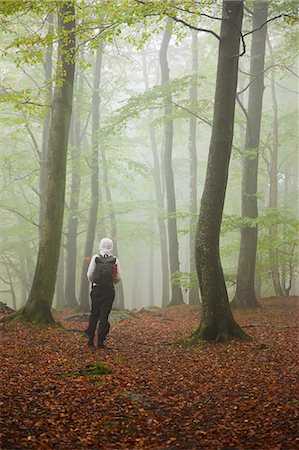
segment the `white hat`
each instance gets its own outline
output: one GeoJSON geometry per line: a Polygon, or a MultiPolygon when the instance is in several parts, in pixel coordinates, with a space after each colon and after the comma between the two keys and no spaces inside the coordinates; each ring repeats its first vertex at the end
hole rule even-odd
{"type": "Polygon", "coordinates": [[[104,238],[100,240],[99,247],[100,253],[105,254],[111,255],[113,251],[113,243],[111,239],[109,238],[104,238]]]}

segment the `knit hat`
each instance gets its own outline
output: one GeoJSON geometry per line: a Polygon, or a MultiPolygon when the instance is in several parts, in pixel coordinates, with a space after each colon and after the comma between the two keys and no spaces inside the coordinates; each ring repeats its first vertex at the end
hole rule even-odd
{"type": "Polygon", "coordinates": [[[105,254],[112,255],[113,249],[113,243],[111,239],[109,238],[102,238],[99,244],[99,249],[101,254],[105,254]]]}

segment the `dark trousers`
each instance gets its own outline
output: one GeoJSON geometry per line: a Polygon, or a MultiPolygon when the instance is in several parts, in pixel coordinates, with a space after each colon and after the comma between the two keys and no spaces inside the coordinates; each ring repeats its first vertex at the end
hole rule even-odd
{"type": "Polygon", "coordinates": [[[86,332],[89,336],[91,340],[93,340],[97,324],[99,321],[98,338],[99,342],[103,343],[106,337],[109,332],[110,326],[108,319],[109,315],[111,311],[113,302],[115,297],[115,291],[113,286],[93,286],[90,294],[91,300],[91,311],[89,321],[89,325],[86,332]]]}

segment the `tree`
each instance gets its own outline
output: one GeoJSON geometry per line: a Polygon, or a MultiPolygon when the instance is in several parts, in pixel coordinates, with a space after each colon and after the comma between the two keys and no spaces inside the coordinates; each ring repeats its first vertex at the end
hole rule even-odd
{"type": "MultiPolygon", "coordinates": [[[[190,273],[192,274],[196,271],[195,254],[194,250],[196,225],[197,205],[197,157],[196,134],[196,117],[192,116],[189,121],[189,153],[190,187],[190,239],[189,243],[190,249],[190,273]]],[[[196,74],[198,71],[198,40],[197,31],[192,30],[192,69],[196,74]]],[[[199,295],[198,284],[189,288],[189,305],[199,305],[199,295]]],[[[190,100],[196,103],[198,96],[196,82],[193,82],[190,88],[190,100]]]]}
{"type": "MultiPolygon", "coordinates": [[[[179,257],[177,233],[176,208],[174,181],[172,165],[173,128],[171,96],[164,99],[165,122],[164,133],[164,167],[167,203],[167,212],[169,255],[170,271],[172,276],[179,272],[179,257]]],[[[159,55],[160,59],[161,73],[161,84],[166,84],[169,80],[169,70],[167,58],[167,52],[171,36],[169,27],[172,23],[169,18],[167,21],[167,27],[164,32],[159,55]]],[[[182,291],[180,286],[172,282],[171,285],[171,300],[169,305],[178,305],[183,303],[182,291]]]]}
{"type": "MultiPolygon", "coordinates": [[[[52,74],[53,44],[50,44],[47,50],[44,65],[45,82],[47,86],[45,99],[47,107],[46,108],[43,122],[42,137],[42,143],[40,155],[40,165],[39,188],[39,197],[40,201],[39,216],[39,226],[40,238],[43,225],[44,213],[45,209],[46,187],[47,174],[46,171],[47,153],[47,149],[49,141],[49,132],[51,120],[51,110],[50,106],[52,103],[52,74]]],[[[53,16],[51,13],[47,18],[48,28],[49,26],[49,32],[53,32],[53,16]]]]}
{"type": "Polygon", "coordinates": [[[239,49],[243,14],[243,1],[233,1],[223,0],[222,16],[219,47],[213,123],[206,176],[201,203],[196,235],[196,265],[202,300],[202,317],[200,325],[191,337],[193,342],[200,340],[224,341],[232,337],[244,339],[246,335],[234,319],[231,311],[220,259],[219,248],[220,229],[222,218],[232,144],[233,135],[235,106],[238,70],[239,49]]]}
{"type": "MultiPolygon", "coordinates": [[[[165,223],[162,212],[164,209],[164,202],[162,188],[161,173],[159,156],[158,152],[156,135],[153,123],[154,115],[152,109],[149,109],[148,115],[149,127],[149,132],[152,155],[153,155],[153,166],[155,188],[157,207],[157,219],[158,225],[161,257],[162,279],[162,306],[166,306],[169,302],[169,268],[167,254],[168,254],[167,243],[167,236],[165,223]]],[[[149,83],[147,69],[146,52],[143,48],[142,56],[143,66],[142,64],[144,82],[146,91],[149,91],[149,83]]]]}
{"type": "Polygon", "coordinates": [[[67,150],[69,129],[71,116],[74,73],[75,64],[74,60],[75,52],[75,10],[72,2],[67,2],[58,10],[58,31],[59,35],[58,50],[58,57],[56,73],[56,84],[54,92],[52,107],[52,115],[49,136],[47,162],[47,177],[45,211],[43,224],[35,272],[32,287],[26,305],[9,318],[18,316],[31,322],[50,323],[54,322],[51,309],[55,287],[56,276],[58,264],[61,238],[64,208],[67,150]]]}
{"type": "Polygon", "coordinates": [[[258,216],[257,182],[258,176],[258,166],[263,95],[264,87],[264,68],[266,36],[267,28],[265,24],[267,19],[268,5],[268,0],[260,1],[255,0],[254,3],[252,29],[255,30],[252,36],[252,40],[250,66],[250,79],[245,142],[242,182],[242,216],[245,220],[249,218],[250,220],[241,227],[241,237],[238,266],[237,283],[234,305],[238,307],[247,307],[251,308],[258,307],[254,286],[258,231],[257,224],[253,222],[258,216]]]}
{"type": "Polygon", "coordinates": [[[92,256],[97,221],[99,202],[101,195],[101,190],[99,184],[99,172],[98,161],[99,153],[98,134],[100,123],[100,103],[101,99],[99,93],[99,89],[101,77],[102,60],[103,56],[102,48],[98,47],[96,54],[96,60],[94,70],[94,79],[92,101],[92,154],[90,167],[91,169],[91,202],[89,212],[87,233],[86,237],[83,262],[81,268],[80,290],[79,299],[79,307],[80,311],[89,311],[89,297],[88,292],[89,286],[89,282],[86,275],[89,263],[92,256]]]}
{"type": "MultiPolygon", "coordinates": [[[[77,307],[78,305],[76,294],[76,273],[77,251],[77,240],[79,216],[79,203],[81,179],[79,165],[81,153],[82,137],[82,116],[81,112],[82,106],[82,95],[84,86],[83,71],[77,70],[75,74],[75,83],[76,93],[74,97],[75,106],[72,116],[70,135],[71,153],[71,159],[70,163],[71,169],[71,179],[67,226],[65,248],[66,248],[65,293],[65,305],[69,307],[77,307]]],[[[84,53],[82,51],[81,58],[82,62],[84,53]]]]}
{"type": "MultiPolygon", "coordinates": [[[[117,223],[116,218],[110,186],[108,169],[107,158],[104,146],[100,146],[101,159],[103,172],[103,180],[105,188],[106,200],[108,204],[108,212],[110,221],[111,229],[111,235],[113,242],[113,248],[115,256],[118,256],[117,233],[117,223]]],[[[116,309],[123,310],[125,306],[123,285],[121,279],[115,289],[115,297],[114,306],[116,309]]]]}
{"type": "MultiPolygon", "coordinates": [[[[271,93],[273,112],[273,129],[272,148],[270,151],[269,178],[269,208],[278,208],[278,159],[279,137],[278,112],[278,108],[275,85],[275,78],[274,67],[271,67],[271,93]]],[[[283,287],[280,281],[279,273],[278,254],[278,248],[270,248],[269,255],[271,263],[271,275],[276,295],[280,297],[284,296],[285,294],[283,287]]],[[[273,241],[277,232],[277,225],[273,224],[269,229],[269,236],[273,241]]],[[[267,42],[270,53],[271,61],[271,65],[274,66],[273,50],[269,37],[268,36],[267,42]]]]}

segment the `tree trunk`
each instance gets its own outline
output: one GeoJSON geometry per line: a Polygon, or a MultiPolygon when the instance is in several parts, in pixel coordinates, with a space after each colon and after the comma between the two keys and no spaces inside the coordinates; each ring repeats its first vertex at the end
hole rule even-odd
{"type": "MultiPolygon", "coordinates": [[[[252,27],[255,31],[252,36],[250,67],[250,82],[248,98],[248,109],[246,129],[242,182],[242,218],[253,220],[258,218],[257,192],[258,164],[263,94],[264,88],[264,67],[266,32],[266,25],[260,27],[267,21],[268,1],[254,0],[253,22],[252,27]]],[[[254,224],[242,225],[238,267],[236,294],[232,304],[239,308],[245,307],[250,308],[255,308],[259,306],[256,296],[255,289],[255,274],[258,228],[254,224]]]]}
{"type": "MultiPolygon", "coordinates": [[[[40,203],[39,208],[39,236],[41,239],[41,234],[42,230],[45,211],[45,202],[46,192],[47,174],[46,170],[47,158],[47,151],[49,139],[49,134],[51,119],[51,110],[50,106],[52,103],[52,68],[53,46],[51,43],[47,49],[44,65],[45,82],[47,86],[47,89],[45,98],[45,102],[47,106],[45,112],[43,123],[42,132],[42,142],[40,158],[39,192],[40,203]]],[[[49,32],[53,32],[53,16],[51,13],[47,18],[49,32]]]]}
{"type": "MultiPolygon", "coordinates": [[[[273,137],[272,148],[270,158],[270,166],[269,181],[270,185],[269,192],[269,207],[275,209],[278,207],[278,177],[277,173],[278,151],[278,111],[275,87],[274,69],[272,67],[271,72],[271,93],[273,113],[273,137]]],[[[269,254],[271,265],[271,275],[276,296],[281,297],[285,295],[285,293],[281,284],[279,271],[278,252],[277,248],[270,248],[269,254]]],[[[269,235],[275,242],[278,228],[276,224],[270,226],[269,231],[269,235]]],[[[267,41],[271,59],[271,64],[274,64],[273,52],[271,43],[269,37],[267,41]]]]}
{"type": "MultiPolygon", "coordinates": [[[[174,181],[172,165],[173,130],[173,126],[171,96],[168,96],[164,102],[165,125],[164,130],[164,169],[166,192],[167,201],[168,229],[169,258],[171,277],[180,272],[179,263],[179,253],[177,231],[176,209],[176,205],[174,181]]],[[[167,58],[167,53],[171,35],[169,27],[172,23],[169,19],[167,22],[167,28],[164,33],[159,54],[161,73],[161,85],[166,84],[169,80],[169,68],[167,58]]],[[[172,282],[171,285],[171,299],[169,306],[179,305],[184,303],[182,294],[181,287],[172,282]]]]}
{"type": "Polygon", "coordinates": [[[222,218],[232,144],[238,69],[238,59],[243,12],[243,1],[223,1],[223,7],[218,57],[218,62],[214,108],[214,114],[211,139],[205,183],[202,197],[196,237],[196,264],[202,300],[202,319],[198,328],[191,337],[192,342],[200,340],[223,341],[233,337],[245,339],[246,335],[235,321],[232,315],[221,264],[219,250],[220,229],[222,218]]]}
{"type": "Polygon", "coordinates": [[[75,51],[75,25],[74,16],[75,12],[73,4],[70,2],[59,8],[58,19],[59,40],[58,47],[57,80],[53,100],[52,115],[49,138],[47,165],[47,181],[45,213],[34,278],[29,297],[25,306],[16,313],[28,321],[43,323],[53,323],[54,319],[51,313],[51,309],[55,287],[61,239],[64,208],[67,152],[68,138],[72,107],[73,85],[75,64],[73,60],[75,51]]]}
{"type": "Polygon", "coordinates": [[[60,253],[59,257],[58,270],[56,281],[56,308],[58,309],[62,309],[65,305],[64,287],[65,277],[65,252],[64,247],[65,246],[61,245],[60,253]]]}
{"type": "MultiPolygon", "coordinates": [[[[103,180],[105,188],[106,199],[108,204],[108,208],[110,220],[111,228],[111,237],[113,241],[114,249],[114,255],[118,257],[117,232],[116,219],[110,187],[108,169],[107,162],[106,153],[103,147],[100,147],[101,151],[101,155],[103,172],[103,180]]],[[[123,284],[121,280],[115,287],[115,298],[113,308],[120,310],[123,310],[125,307],[124,295],[123,284]]]]}
{"type": "Polygon", "coordinates": [[[99,91],[102,62],[102,48],[97,48],[94,76],[94,80],[92,102],[92,147],[91,170],[91,203],[89,213],[87,234],[85,244],[84,257],[81,268],[80,296],[79,297],[79,310],[83,312],[89,311],[89,282],[86,275],[89,263],[92,256],[93,248],[94,244],[100,194],[99,193],[99,179],[98,156],[99,151],[98,140],[98,135],[100,120],[100,98],[99,91]]]}
{"type": "Polygon", "coordinates": [[[155,300],[154,296],[155,292],[155,279],[154,281],[155,273],[155,263],[154,265],[155,257],[154,238],[155,234],[154,223],[154,218],[155,217],[151,216],[150,223],[150,236],[152,237],[149,241],[149,246],[148,273],[148,305],[150,306],[154,306],[155,304],[155,300]]]}
{"type": "MultiPolygon", "coordinates": [[[[193,115],[189,121],[189,160],[190,182],[190,235],[189,240],[190,262],[190,274],[196,272],[195,253],[196,215],[197,217],[197,159],[196,136],[196,119],[193,115]]],[[[198,71],[198,40],[197,31],[192,31],[192,70],[196,75],[198,71]]],[[[196,282],[196,286],[191,287],[189,291],[189,305],[197,305],[200,303],[198,286],[196,282]]],[[[196,81],[191,85],[190,92],[190,100],[195,103],[198,97],[197,92],[197,86],[196,81]]]]}
{"type": "MultiPolygon", "coordinates": [[[[162,287],[162,307],[166,306],[169,302],[169,268],[167,254],[168,256],[167,241],[167,236],[165,222],[163,217],[164,205],[161,177],[161,171],[156,139],[155,129],[152,124],[154,117],[153,112],[151,109],[148,114],[149,126],[149,133],[154,166],[154,178],[157,208],[157,216],[159,236],[161,257],[162,287]]],[[[146,54],[143,50],[143,73],[145,86],[145,90],[149,90],[149,85],[148,76],[146,68],[146,54]]]]}
{"type": "Polygon", "coordinates": [[[66,242],[66,269],[65,292],[65,306],[74,308],[78,306],[76,295],[76,271],[77,249],[77,236],[78,228],[79,206],[80,191],[81,179],[79,169],[79,162],[81,151],[81,127],[80,110],[81,94],[83,90],[83,78],[79,73],[76,78],[79,79],[77,89],[78,93],[76,97],[77,111],[74,111],[71,129],[70,137],[72,145],[71,150],[71,180],[70,197],[66,242]]]}

